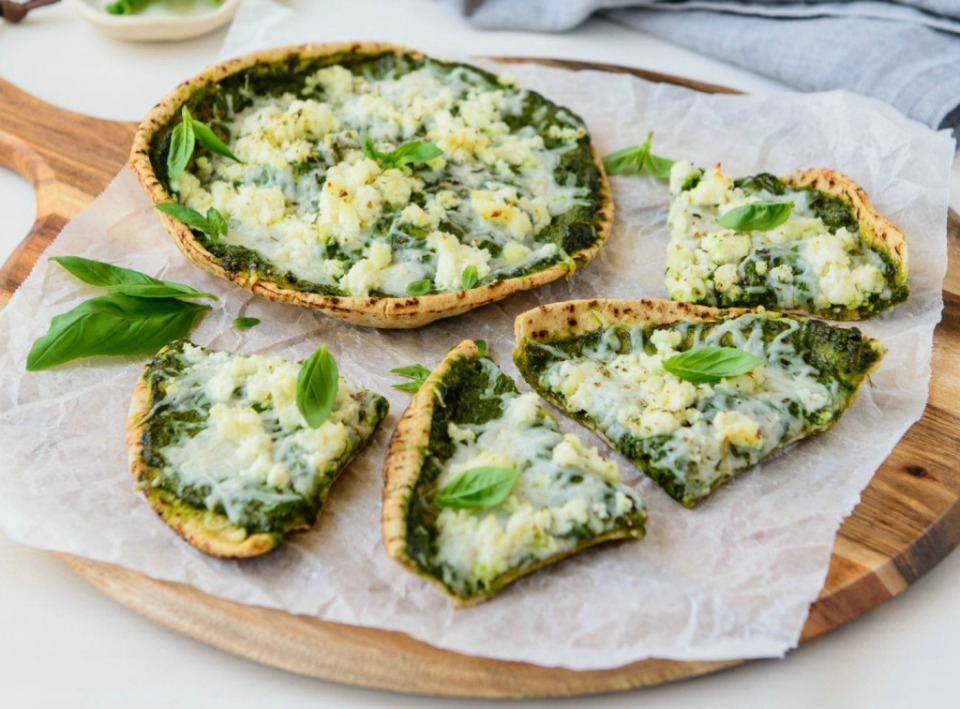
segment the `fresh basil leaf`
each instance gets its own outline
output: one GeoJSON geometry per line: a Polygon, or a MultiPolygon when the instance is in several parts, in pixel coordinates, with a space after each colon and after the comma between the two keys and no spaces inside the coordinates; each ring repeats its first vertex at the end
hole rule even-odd
{"type": "Polygon", "coordinates": [[[743,232],[770,230],[786,222],[790,217],[794,204],[789,201],[758,201],[728,211],[718,219],[717,223],[721,226],[743,232]]]}
{"type": "Polygon", "coordinates": [[[129,355],[155,352],[173,340],[186,336],[201,313],[210,310],[210,306],[168,298],[144,299],[117,293],[88,300],[68,312],[53,317],[48,332],[34,342],[27,359],[27,371],[47,369],[75,359],[96,355],[129,355]]]}
{"type": "Polygon", "coordinates": [[[410,141],[402,144],[389,153],[382,153],[376,150],[369,137],[365,137],[362,142],[362,149],[365,156],[378,162],[383,168],[399,168],[409,163],[429,161],[444,154],[442,149],[433,143],[426,141],[410,141]]]}
{"type": "Polygon", "coordinates": [[[207,210],[206,219],[210,230],[206,232],[215,242],[221,236],[226,234],[228,230],[228,226],[226,221],[220,212],[212,206],[207,210]]]}
{"type": "Polygon", "coordinates": [[[697,186],[703,177],[704,172],[702,168],[698,168],[689,174],[684,180],[680,187],[679,191],[682,192],[690,190],[697,186]]]}
{"type": "Polygon", "coordinates": [[[374,148],[373,144],[370,138],[367,135],[362,142],[362,151],[365,156],[375,161],[380,162],[385,156],[374,148]]]}
{"type": "Polygon", "coordinates": [[[650,151],[654,132],[650,131],[642,145],[628,147],[615,152],[603,158],[604,169],[610,175],[623,174],[639,174],[644,171],[650,176],[663,181],[669,181],[670,173],[674,161],[654,154],[650,151]]]}
{"type": "Polygon", "coordinates": [[[417,162],[426,162],[443,155],[445,153],[436,144],[426,141],[411,141],[402,144],[384,158],[394,167],[400,167],[407,164],[417,162]]]}
{"type": "Polygon", "coordinates": [[[302,365],[297,378],[296,406],[310,428],[319,428],[333,410],[338,390],[338,372],[336,363],[323,344],[302,365]]]}
{"type": "Polygon", "coordinates": [[[390,372],[413,380],[414,381],[392,385],[392,388],[411,393],[416,393],[430,374],[430,370],[419,364],[408,365],[408,366],[391,369],[390,372]]]}
{"type": "Polygon", "coordinates": [[[624,148],[608,155],[603,158],[603,164],[605,172],[610,175],[627,174],[638,174],[640,171],[645,160],[649,145],[631,146],[624,148]]]}
{"type": "Polygon", "coordinates": [[[144,298],[172,297],[177,298],[210,298],[217,301],[216,295],[195,290],[187,285],[155,279],[141,272],[86,258],[73,256],[50,257],[50,260],[58,263],[74,276],[85,283],[113,292],[144,298]]]}
{"type": "Polygon", "coordinates": [[[245,330],[253,327],[257,325],[262,321],[258,318],[252,317],[237,317],[232,322],[233,327],[239,330],[245,330]]]}
{"type": "Polygon", "coordinates": [[[417,378],[424,379],[430,374],[430,370],[419,364],[415,364],[391,369],[390,372],[405,377],[415,379],[417,378]]]}
{"type": "Polygon", "coordinates": [[[406,294],[414,296],[421,296],[427,294],[430,290],[432,285],[430,279],[425,278],[409,283],[406,288],[406,294]]]}
{"type": "Polygon", "coordinates": [[[652,177],[658,180],[665,181],[669,181],[671,171],[674,161],[648,152],[644,165],[644,170],[652,177]]]}
{"type": "Polygon", "coordinates": [[[210,225],[205,216],[196,210],[173,201],[156,204],[154,208],[175,218],[193,228],[206,232],[211,229],[210,225]]]}
{"type": "Polygon", "coordinates": [[[177,219],[192,228],[200,230],[209,236],[215,243],[219,237],[227,232],[227,223],[219,212],[213,207],[209,208],[206,216],[191,208],[175,202],[167,202],[155,205],[156,209],[177,219]]]}
{"type": "Polygon", "coordinates": [[[170,180],[178,178],[186,168],[193,153],[196,139],[193,122],[188,109],[185,105],[182,110],[182,120],[173,130],[167,157],[167,175],[170,180]]]}
{"type": "Polygon", "coordinates": [[[215,295],[197,291],[185,285],[169,282],[159,282],[155,284],[142,284],[130,283],[103,287],[109,292],[144,298],[207,298],[218,300],[215,295]]]}
{"type": "Polygon", "coordinates": [[[750,371],[762,364],[764,360],[746,351],[731,347],[706,346],[688,350],[677,354],[663,361],[662,365],[665,370],[683,379],[696,383],[717,382],[724,378],[738,376],[750,371]]]}
{"type": "Polygon", "coordinates": [[[463,270],[461,278],[461,285],[464,290],[468,290],[476,287],[479,281],[478,271],[477,267],[473,265],[469,265],[463,270]]]}
{"type": "Polygon", "coordinates": [[[480,358],[486,356],[487,350],[487,345],[486,341],[482,340],[475,340],[474,343],[478,350],[480,358]]]}
{"type": "Polygon", "coordinates": [[[196,141],[211,152],[228,158],[238,163],[242,163],[242,161],[232,153],[229,149],[207,125],[194,119],[191,124],[195,134],[196,141]]]}
{"type": "Polygon", "coordinates": [[[459,509],[482,509],[497,505],[508,497],[520,476],[520,471],[512,468],[483,466],[467,470],[455,477],[437,493],[436,502],[442,506],[459,509]]]}
{"type": "Polygon", "coordinates": [[[664,157],[656,155],[650,150],[653,137],[653,131],[649,132],[644,144],[647,148],[645,158],[641,167],[646,173],[655,179],[668,182],[670,178],[670,174],[674,161],[664,157]]]}

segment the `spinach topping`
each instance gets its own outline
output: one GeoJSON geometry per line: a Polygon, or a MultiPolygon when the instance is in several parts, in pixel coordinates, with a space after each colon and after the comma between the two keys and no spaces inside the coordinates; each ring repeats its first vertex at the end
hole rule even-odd
{"type": "Polygon", "coordinates": [[[821,219],[830,231],[834,233],[841,228],[846,228],[850,233],[855,235],[859,233],[859,224],[852,206],[850,202],[840,197],[816,190],[810,189],[812,196],[810,202],[810,208],[817,217],[821,219]]]}
{"type": "Polygon", "coordinates": [[[776,176],[769,173],[762,173],[752,176],[742,177],[734,180],[734,186],[742,189],[747,192],[756,192],[767,191],[774,195],[781,196],[785,194],[788,188],[786,184],[776,176]]]}

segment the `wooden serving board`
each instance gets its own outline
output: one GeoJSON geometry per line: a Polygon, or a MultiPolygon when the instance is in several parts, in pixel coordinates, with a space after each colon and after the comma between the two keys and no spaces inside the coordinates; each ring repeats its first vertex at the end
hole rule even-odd
{"type": "MultiPolygon", "coordinates": [[[[353,685],[435,695],[481,697],[545,697],[604,692],[657,684],[714,671],[740,663],[645,660],[612,670],[582,672],[472,657],[440,650],[400,633],[344,625],[262,608],[241,605],[208,596],[188,586],[157,581],[124,568],[61,554],[62,561],[112,598],[148,618],[181,633],[240,656],[302,674],[353,685]]],[[[899,443],[863,493],[861,503],[838,532],[825,585],[811,609],[800,641],[808,640],[857,617],[899,593],[960,544],[960,355],[960,218],[950,212],[948,246],[951,267],[944,284],[945,311],[934,338],[930,400],[922,418],[899,443]]],[[[39,211],[34,228],[0,270],[0,308],[4,305],[66,222],[101,192],[125,162],[136,124],[104,121],[55,108],[0,80],[0,164],[9,166],[34,183],[39,211]]],[[[623,67],[545,60],[546,64],[572,69],[588,68],[627,73],[711,92],[731,92],[721,87],[623,67]]]]}

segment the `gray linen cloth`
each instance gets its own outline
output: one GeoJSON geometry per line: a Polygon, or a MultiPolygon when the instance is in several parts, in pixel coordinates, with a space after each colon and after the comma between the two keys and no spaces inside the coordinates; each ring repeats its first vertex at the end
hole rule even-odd
{"type": "Polygon", "coordinates": [[[843,2],[831,0],[570,0],[455,0],[473,25],[482,28],[562,32],[574,28],[596,11],[611,20],[766,75],[801,90],[846,89],[886,101],[907,115],[934,128],[951,128],[960,136],[960,0],[870,0],[843,2]]]}

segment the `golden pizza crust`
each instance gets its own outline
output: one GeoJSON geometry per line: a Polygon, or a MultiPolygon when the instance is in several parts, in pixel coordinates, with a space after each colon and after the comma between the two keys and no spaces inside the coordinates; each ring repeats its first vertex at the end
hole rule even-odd
{"type": "MultiPolygon", "coordinates": [[[[203,270],[232,282],[267,300],[290,303],[318,310],[330,317],[353,324],[379,328],[400,329],[420,327],[441,318],[458,315],[473,309],[505,298],[515,292],[531,289],[572,274],[594,258],[611,232],[614,215],[614,206],[607,178],[600,159],[592,145],[590,150],[599,172],[599,208],[593,219],[598,239],[588,248],[571,254],[572,261],[563,262],[541,271],[496,282],[469,290],[422,296],[390,297],[329,296],[288,289],[250,274],[227,271],[217,263],[215,257],[202,246],[187,225],[159,210],[156,216],[184,255],[203,270]]],[[[158,180],[149,157],[150,144],[155,134],[179,115],[181,108],[197,90],[256,64],[273,62],[295,54],[305,57],[318,57],[343,52],[356,55],[407,54],[416,58],[425,58],[421,52],[390,44],[377,42],[340,42],[283,47],[257,52],[214,65],[181,84],[150,111],[136,132],[129,163],[154,205],[172,201],[172,197],[158,180]]]]}
{"type": "Polygon", "coordinates": [[[555,339],[559,333],[563,338],[579,336],[606,327],[608,323],[670,325],[681,322],[699,322],[756,311],[744,308],[717,309],[713,307],[656,299],[589,299],[547,304],[521,313],[515,320],[515,355],[525,350],[528,339],[539,342],[555,339]]]}
{"type": "Polygon", "coordinates": [[[415,394],[399,422],[390,441],[383,468],[384,483],[382,513],[382,531],[387,554],[414,573],[420,573],[416,565],[407,554],[407,512],[412,495],[428,452],[436,390],[455,362],[461,359],[473,359],[479,355],[479,350],[472,341],[466,340],[450,351],[431,373],[415,394]]]}
{"type": "MultiPolygon", "coordinates": [[[[283,537],[277,533],[260,533],[248,535],[246,531],[230,523],[225,515],[169,503],[160,491],[146,486],[142,490],[150,504],[163,521],[194,547],[210,555],[225,558],[246,558],[261,555],[275,548],[283,537]]],[[[145,475],[149,468],[143,456],[142,438],[148,427],[147,416],[152,407],[150,382],[146,378],[146,368],[134,390],[127,425],[127,447],[130,466],[133,476],[141,485],[145,485],[145,475]]]]}
{"type": "MultiPolygon", "coordinates": [[[[683,322],[703,322],[750,313],[768,312],[772,315],[785,315],[784,313],[758,309],[736,308],[720,309],[712,307],[657,299],[589,299],[546,304],[522,313],[515,319],[515,346],[513,354],[515,362],[523,356],[530,342],[536,343],[582,336],[615,323],[619,325],[647,324],[661,326],[668,326],[683,322]]],[[[860,337],[882,356],[888,351],[881,343],[860,332],[860,337]]],[[[807,319],[811,318],[790,314],[792,318],[807,319]]]]}
{"type": "Polygon", "coordinates": [[[839,172],[824,168],[797,170],[781,178],[784,183],[796,187],[809,187],[847,200],[852,204],[860,229],[860,239],[869,248],[886,254],[896,266],[895,284],[901,285],[907,281],[908,261],[908,250],[905,236],[902,231],[875,210],[863,189],[849,177],[839,172]]]}

